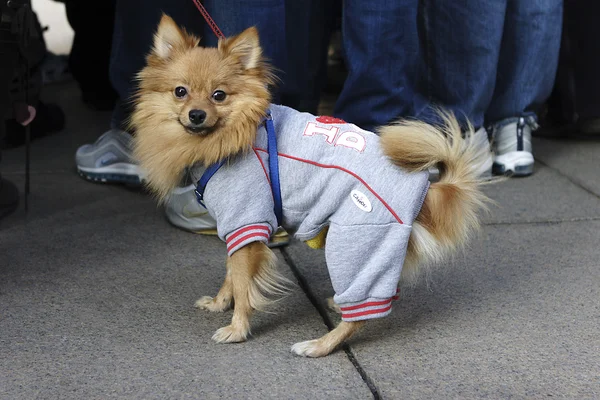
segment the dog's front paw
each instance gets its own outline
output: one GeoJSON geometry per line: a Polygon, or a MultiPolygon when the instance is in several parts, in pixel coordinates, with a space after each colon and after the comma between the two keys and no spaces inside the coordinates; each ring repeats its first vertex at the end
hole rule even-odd
{"type": "Polygon", "coordinates": [[[319,339],[307,341],[297,343],[292,346],[291,351],[295,354],[300,356],[316,358],[317,357],[322,357],[328,355],[331,351],[330,349],[323,345],[319,339]]]}
{"type": "Polygon", "coordinates": [[[223,312],[229,310],[231,305],[230,302],[218,301],[217,298],[213,298],[209,296],[204,296],[195,302],[195,307],[201,309],[207,310],[213,312],[223,312]]]}
{"type": "Polygon", "coordinates": [[[228,325],[230,326],[223,327],[217,330],[212,337],[213,340],[218,343],[233,343],[242,342],[246,341],[249,333],[249,331],[247,330],[233,327],[233,325],[228,325]]]}

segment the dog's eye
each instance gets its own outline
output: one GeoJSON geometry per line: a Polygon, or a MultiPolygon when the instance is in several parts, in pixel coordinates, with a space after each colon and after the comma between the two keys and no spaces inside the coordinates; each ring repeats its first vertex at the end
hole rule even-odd
{"type": "Polygon", "coordinates": [[[221,90],[216,90],[212,95],[212,97],[215,101],[220,102],[225,100],[226,96],[227,96],[225,92],[221,90]]]}
{"type": "Polygon", "coordinates": [[[186,88],[179,86],[180,87],[176,87],[174,93],[177,98],[182,98],[186,96],[187,95],[187,91],[186,88]]]}

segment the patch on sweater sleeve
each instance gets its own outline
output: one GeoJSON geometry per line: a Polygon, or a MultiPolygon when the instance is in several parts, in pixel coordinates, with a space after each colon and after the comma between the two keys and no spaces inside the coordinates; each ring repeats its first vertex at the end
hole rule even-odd
{"type": "Polygon", "coordinates": [[[271,235],[271,228],[269,224],[263,223],[259,223],[250,225],[237,229],[226,236],[227,251],[229,256],[230,256],[236,251],[248,244],[256,241],[260,241],[267,243],[271,235]]]}

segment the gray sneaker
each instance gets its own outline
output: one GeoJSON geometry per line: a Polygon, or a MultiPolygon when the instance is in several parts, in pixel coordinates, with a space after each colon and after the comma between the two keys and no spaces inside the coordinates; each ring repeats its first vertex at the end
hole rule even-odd
{"type": "Polygon", "coordinates": [[[508,123],[497,124],[492,128],[493,138],[494,163],[493,169],[494,174],[518,176],[527,176],[532,174],[534,169],[534,159],[532,153],[532,146],[531,142],[532,130],[538,128],[534,118],[530,117],[518,117],[508,123]]]}
{"type": "Polygon", "coordinates": [[[86,144],[78,148],[75,157],[78,173],[86,179],[93,181],[107,183],[123,183],[133,185],[141,185],[143,178],[143,174],[141,168],[132,160],[131,153],[131,135],[124,131],[116,129],[111,129],[99,137],[95,143],[91,144],[86,144]]]}

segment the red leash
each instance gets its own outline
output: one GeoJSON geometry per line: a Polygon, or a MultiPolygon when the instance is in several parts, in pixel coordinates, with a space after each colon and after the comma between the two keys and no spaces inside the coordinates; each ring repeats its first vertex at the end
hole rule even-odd
{"type": "Polygon", "coordinates": [[[213,31],[216,36],[220,39],[224,39],[225,37],[217,25],[203,5],[200,2],[200,0],[192,0],[206,21],[209,26],[213,31]]]}

